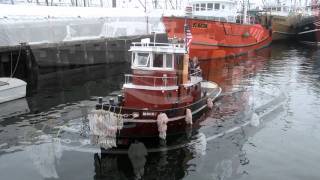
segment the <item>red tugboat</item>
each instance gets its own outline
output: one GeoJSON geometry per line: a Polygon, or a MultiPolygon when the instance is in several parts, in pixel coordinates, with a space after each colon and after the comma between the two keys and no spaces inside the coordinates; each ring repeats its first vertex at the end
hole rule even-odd
{"type": "MultiPolygon", "coordinates": [[[[184,24],[187,24],[190,28],[192,35],[192,41],[189,54],[191,58],[196,57],[200,60],[225,58],[228,57],[233,57],[245,54],[251,51],[254,51],[268,46],[272,40],[272,32],[268,25],[268,19],[263,18],[258,16],[256,12],[247,13],[247,9],[244,9],[242,14],[236,15],[237,9],[233,9],[236,4],[224,4],[220,1],[215,1],[195,0],[190,2],[193,7],[186,7],[186,16],[168,15],[163,16],[162,18],[168,38],[184,38],[184,24]],[[226,15],[229,11],[230,16],[222,17],[222,15],[226,15]]],[[[236,3],[236,1],[232,1],[232,3],[236,3]]]]}
{"type": "Polygon", "coordinates": [[[221,93],[221,89],[216,83],[202,80],[201,69],[194,66],[190,61],[184,44],[174,43],[150,43],[150,39],[144,39],[138,43],[133,43],[129,51],[133,52],[131,64],[132,74],[126,74],[122,93],[117,96],[116,101],[110,98],[108,102],[104,102],[100,98],[95,110],[89,116],[89,124],[94,141],[106,148],[115,147],[119,143],[118,139],[130,139],[150,137],[159,137],[166,140],[166,135],[184,133],[187,125],[193,123],[197,120],[191,118],[208,107],[212,107],[214,99],[221,93]]]}

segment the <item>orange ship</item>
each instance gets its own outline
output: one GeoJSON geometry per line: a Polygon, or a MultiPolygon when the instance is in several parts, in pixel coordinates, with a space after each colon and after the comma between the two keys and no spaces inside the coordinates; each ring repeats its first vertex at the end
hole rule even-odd
{"type": "Polygon", "coordinates": [[[189,26],[192,34],[192,41],[189,48],[190,52],[189,53],[191,58],[196,57],[201,60],[222,58],[239,56],[268,46],[272,40],[272,30],[256,22],[261,21],[253,18],[246,24],[234,22],[230,22],[214,20],[209,20],[208,18],[194,17],[186,17],[188,18],[173,16],[164,16],[162,19],[169,39],[175,39],[173,38],[183,39],[185,33],[184,29],[185,25],[189,26]]]}

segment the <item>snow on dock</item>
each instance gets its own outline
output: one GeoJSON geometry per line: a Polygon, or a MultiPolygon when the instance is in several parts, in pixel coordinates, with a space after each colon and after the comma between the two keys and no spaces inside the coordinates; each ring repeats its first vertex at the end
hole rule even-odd
{"type": "Polygon", "coordinates": [[[164,27],[160,19],[164,11],[162,10],[155,10],[148,12],[138,8],[107,8],[85,7],[61,7],[49,6],[23,5],[10,5],[0,4],[0,31],[2,32],[0,35],[0,48],[19,46],[22,43],[26,43],[30,45],[37,45],[55,43],[59,43],[106,38],[128,37],[132,36],[147,35],[154,31],[164,33],[164,27]]]}

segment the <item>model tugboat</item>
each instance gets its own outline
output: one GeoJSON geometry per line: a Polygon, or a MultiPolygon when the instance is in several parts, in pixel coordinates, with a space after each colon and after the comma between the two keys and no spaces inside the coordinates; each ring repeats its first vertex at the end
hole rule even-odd
{"type": "Polygon", "coordinates": [[[132,56],[131,64],[132,74],[126,74],[123,89],[117,98],[110,98],[108,102],[103,102],[101,97],[95,109],[89,116],[89,123],[92,135],[94,135],[94,141],[99,144],[104,144],[105,148],[115,147],[119,142],[119,139],[132,139],[150,137],[159,137],[166,140],[166,135],[181,133],[185,131],[186,126],[190,125],[197,120],[191,118],[208,107],[212,108],[214,99],[221,93],[221,89],[216,83],[202,80],[201,69],[189,60],[185,44],[181,43],[150,43],[150,39],[143,39],[141,42],[133,43],[130,49],[132,56]]]}

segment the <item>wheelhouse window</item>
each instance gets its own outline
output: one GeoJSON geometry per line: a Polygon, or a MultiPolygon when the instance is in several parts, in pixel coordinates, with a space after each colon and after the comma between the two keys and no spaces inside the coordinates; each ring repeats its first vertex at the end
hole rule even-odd
{"type": "Polygon", "coordinates": [[[213,3],[208,3],[207,6],[207,10],[209,11],[213,10],[213,3]]]}
{"type": "Polygon", "coordinates": [[[135,59],[133,64],[137,67],[148,67],[150,64],[150,54],[148,53],[136,53],[135,55],[135,59]]]}
{"type": "Polygon", "coordinates": [[[177,67],[177,69],[182,69],[181,64],[182,66],[183,60],[183,55],[177,54],[175,54],[174,57],[175,62],[177,67]]]}
{"type": "Polygon", "coordinates": [[[132,62],[132,66],[137,68],[150,69],[154,68],[161,69],[173,69],[174,67],[174,61],[173,54],[159,53],[151,53],[137,52],[132,54],[133,58],[132,62]]]}
{"type": "Polygon", "coordinates": [[[201,5],[201,11],[205,11],[206,9],[206,5],[207,4],[203,3],[201,5]]]}
{"type": "Polygon", "coordinates": [[[163,54],[154,54],[154,56],[153,67],[162,68],[164,64],[163,61],[163,54]]]}
{"type": "Polygon", "coordinates": [[[173,58],[172,54],[166,54],[166,64],[165,62],[166,66],[165,64],[166,68],[173,68],[173,58]]]}
{"type": "Polygon", "coordinates": [[[215,3],[214,5],[214,9],[217,10],[221,9],[220,8],[220,4],[219,3],[215,3]]]}
{"type": "Polygon", "coordinates": [[[199,11],[199,4],[196,4],[196,6],[195,10],[198,11],[199,11]]]}

